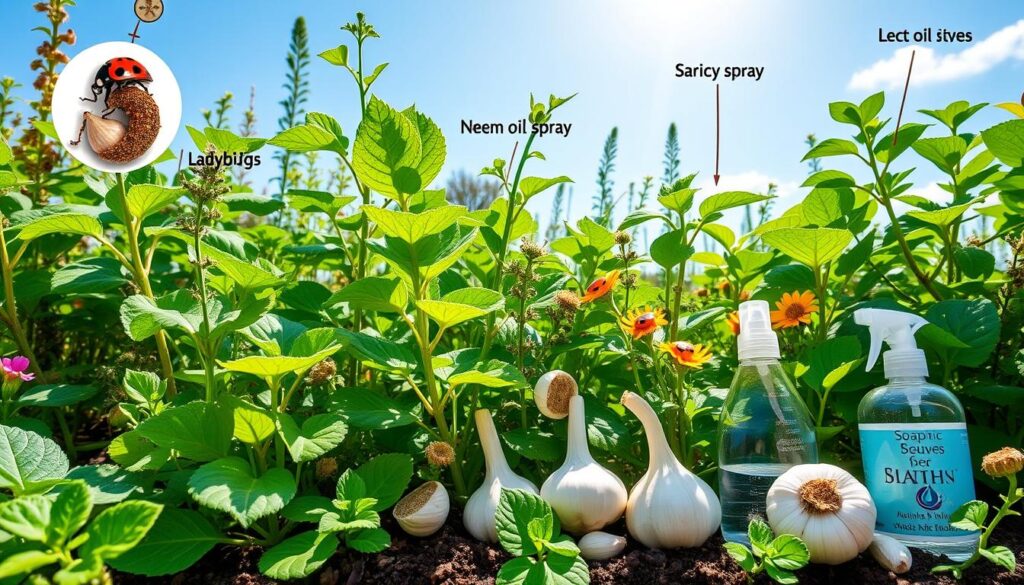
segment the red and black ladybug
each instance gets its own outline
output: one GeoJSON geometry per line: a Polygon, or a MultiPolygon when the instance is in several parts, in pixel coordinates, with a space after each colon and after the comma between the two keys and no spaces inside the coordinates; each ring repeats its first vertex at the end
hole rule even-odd
{"type": "Polygon", "coordinates": [[[93,98],[81,98],[82,101],[96,102],[101,94],[104,94],[104,105],[107,105],[107,100],[112,89],[132,85],[136,85],[145,90],[144,83],[153,81],[152,76],[142,64],[133,58],[125,57],[118,57],[109,60],[101,66],[91,87],[93,98]]]}

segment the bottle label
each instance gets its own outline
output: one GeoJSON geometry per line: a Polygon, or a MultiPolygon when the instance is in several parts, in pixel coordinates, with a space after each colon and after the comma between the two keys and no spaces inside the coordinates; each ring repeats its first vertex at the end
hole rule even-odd
{"type": "Polygon", "coordinates": [[[892,424],[860,424],[859,431],[866,483],[877,509],[876,530],[887,534],[925,537],[929,539],[962,538],[970,532],[950,527],[950,517],[961,505],[975,497],[966,423],[896,423],[892,424]]]}

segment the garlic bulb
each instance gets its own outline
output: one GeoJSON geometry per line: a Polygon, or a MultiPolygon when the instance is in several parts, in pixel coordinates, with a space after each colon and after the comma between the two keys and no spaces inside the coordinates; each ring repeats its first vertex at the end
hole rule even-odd
{"type": "Polygon", "coordinates": [[[578,386],[574,378],[569,374],[560,370],[553,370],[544,374],[537,382],[534,389],[534,399],[540,412],[548,417],[556,420],[564,418],[568,415],[570,399],[578,394],[578,386]]]}
{"type": "Polygon", "coordinates": [[[627,540],[623,537],[599,531],[595,531],[585,535],[579,540],[578,545],[581,555],[585,560],[596,561],[609,559],[619,554],[625,548],[627,540]]]}
{"type": "Polygon", "coordinates": [[[104,152],[118,144],[124,137],[127,131],[126,126],[117,120],[103,118],[85,111],[83,122],[88,142],[92,150],[97,153],[104,152]]]}
{"type": "Polygon", "coordinates": [[[721,519],[721,507],[718,499],[708,484],[684,467],[672,453],[657,415],[647,402],[637,394],[626,391],[620,402],[641,421],[646,433],[650,455],[649,469],[630,492],[626,509],[626,523],[630,534],[644,545],[654,548],[696,547],[701,545],[718,529],[721,519]]]}
{"type": "Polygon", "coordinates": [[[483,483],[471,496],[465,506],[463,517],[464,524],[468,532],[477,539],[485,542],[498,543],[495,515],[500,499],[502,489],[523,489],[538,495],[538,489],[532,482],[514,473],[508,464],[501,447],[495,427],[489,411],[485,409],[475,411],[475,420],[486,464],[486,473],[483,483]]]}
{"type": "Polygon", "coordinates": [[[625,508],[628,495],[623,482],[613,473],[596,462],[589,452],[583,398],[577,395],[572,397],[569,406],[568,439],[567,455],[562,466],[548,477],[541,487],[541,497],[550,504],[560,520],[562,528],[571,533],[578,535],[598,530],[620,518],[625,508]]]}
{"type": "Polygon", "coordinates": [[[448,516],[450,508],[450,501],[446,488],[438,481],[429,481],[419,486],[401,499],[395,506],[393,510],[393,516],[404,531],[413,536],[428,536],[438,531],[444,524],[448,516]]]}
{"type": "Polygon", "coordinates": [[[870,546],[869,551],[879,564],[897,574],[905,573],[910,570],[912,563],[912,557],[908,548],[902,543],[891,537],[881,534],[876,533],[870,546]]]}
{"type": "Polygon", "coordinates": [[[867,489],[850,474],[841,468],[827,464],[801,464],[789,469],[775,480],[768,492],[766,513],[769,524],[776,534],[793,534],[803,539],[809,551],[811,562],[835,565],[851,560],[871,545],[876,517],[876,508],[867,489]]]}

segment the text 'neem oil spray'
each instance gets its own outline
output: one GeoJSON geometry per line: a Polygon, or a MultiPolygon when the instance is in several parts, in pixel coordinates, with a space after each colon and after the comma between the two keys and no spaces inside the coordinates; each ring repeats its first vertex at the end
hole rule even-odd
{"type": "Polygon", "coordinates": [[[739,305],[740,331],[738,337],[738,355],[740,362],[721,412],[718,431],[719,445],[719,490],[722,507],[722,532],[725,540],[748,543],[747,530],[751,518],[764,518],[767,492],[774,480],[795,464],[818,463],[815,426],[805,404],[779,362],[780,354],[778,339],[771,326],[769,304],[764,301],[749,301],[739,305]]]}
{"type": "Polygon", "coordinates": [[[893,537],[907,545],[962,560],[970,556],[977,544],[978,534],[950,527],[950,515],[975,495],[964,410],[956,397],[945,388],[927,383],[928,370],[924,352],[917,347],[914,333],[928,322],[915,314],[881,309],[860,309],[855,312],[855,323],[869,327],[871,338],[867,369],[874,367],[884,340],[890,349],[882,354],[887,385],[872,390],[861,400],[858,410],[859,433],[866,483],[877,508],[876,531],[893,537]]]}

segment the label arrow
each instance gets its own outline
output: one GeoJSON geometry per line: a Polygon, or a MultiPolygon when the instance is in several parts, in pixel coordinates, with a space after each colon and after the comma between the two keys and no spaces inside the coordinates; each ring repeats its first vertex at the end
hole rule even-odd
{"type": "Polygon", "coordinates": [[[716,187],[718,185],[720,178],[719,170],[720,148],[720,86],[716,83],[716,138],[715,161],[715,171],[713,177],[715,185],[716,187]]]}
{"type": "Polygon", "coordinates": [[[892,146],[895,147],[897,143],[901,123],[910,82],[914,61],[916,54],[916,49],[912,53],[906,81],[899,112],[896,127],[893,138],[892,146]]]}

